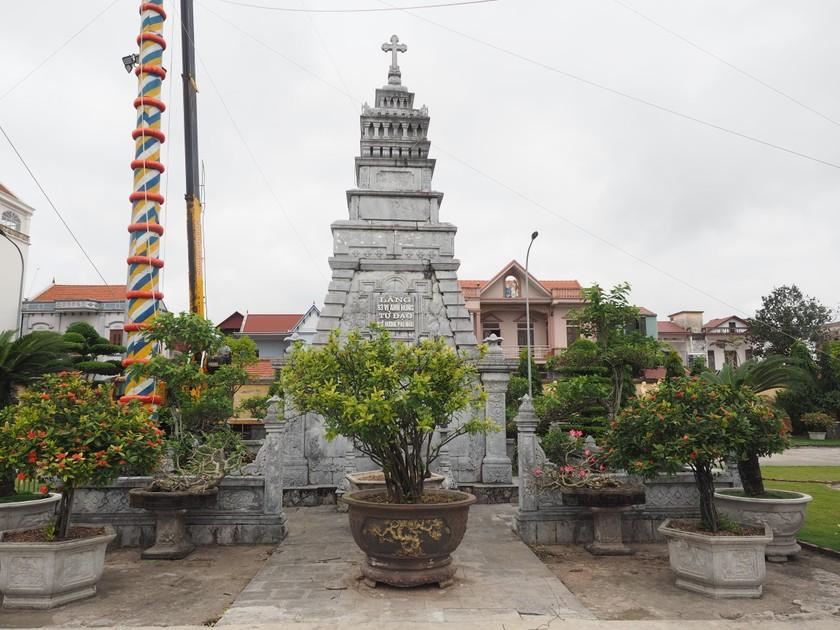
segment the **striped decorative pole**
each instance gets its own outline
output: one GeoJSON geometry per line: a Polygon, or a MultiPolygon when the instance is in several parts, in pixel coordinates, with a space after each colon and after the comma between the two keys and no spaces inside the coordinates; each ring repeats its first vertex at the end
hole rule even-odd
{"type": "MultiPolygon", "coordinates": [[[[134,173],[133,191],[129,198],[132,203],[132,219],[128,229],[130,236],[128,263],[127,299],[128,303],[124,329],[128,335],[127,355],[123,362],[124,368],[136,363],[145,363],[159,350],[158,345],[144,339],[143,331],[150,326],[158,312],[163,295],[159,290],[159,272],[164,262],[159,258],[160,240],[164,230],[159,222],[160,208],[165,199],[160,193],[161,175],[165,169],[160,160],[160,149],[165,137],[161,130],[161,116],[166,107],[161,98],[161,87],[167,71],[161,66],[166,43],[163,37],[163,25],[166,18],[162,0],[146,0],[139,5],[142,21],[141,32],[137,39],[140,52],[139,64],[135,72],[138,77],[139,94],[134,103],[137,114],[137,123],[132,135],[135,141],[135,159],[130,163],[134,173]]],[[[137,400],[158,405],[161,401],[152,378],[129,378],[122,401],[137,400]]]]}

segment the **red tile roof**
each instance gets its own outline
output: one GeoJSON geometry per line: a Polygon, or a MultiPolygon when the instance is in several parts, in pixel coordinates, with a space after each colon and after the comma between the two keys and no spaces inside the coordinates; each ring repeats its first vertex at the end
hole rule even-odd
{"type": "Polygon", "coordinates": [[[271,359],[260,359],[257,363],[246,368],[247,375],[254,379],[275,378],[275,371],[271,364],[271,359]]]}
{"type": "Polygon", "coordinates": [[[126,284],[102,285],[76,285],[54,284],[34,298],[32,302],[73,301],[77,300],[110,301],[125,301],[126,284]]]}
{"type": "Polygon", "coordinates": [[[663,367],[659,367],[655,368],[650,368],[644,369],[644,380],[660,380],[665,378],[666,374],[666,369],[663,367]]]}
{"type": "Polygon", "coordinates": [[[643,316],[651,316],[655,317],[657,314],[644,307],[637,307],[639,311],[639,314],[643,316]]]}
{"type": "Polygon", "coordinates": [[[3,193],[9,196],[17,199],[16,195],[13,193],[6,187],[1,183],[0,184],[0,193],[3,193]]]}
{"type": "Polygon", "coordinates": [[[243,323],[241,332],[245,334],[277,334],[290,332],[305,314],[247,314],[243,323]]]}
{"type": "Polygon", "coordinates": [[[539,280],[539,283],[544,287],[548,289],[581,289],[580,283],[576,280],[539,280]]]}
{"type": "Polygon", "coordinates": [[[220,330],[225,331],[229,330],[238,332],[244,319],[244,315],[236,311],[230,315],[219,323],[216,327],[220,330]]]}
{"type": "Polygon", "coordinates": [[[688,330],[671,321],[657,321],[657,329],[658,333],[663,334],[689,334],[688,330]]]}

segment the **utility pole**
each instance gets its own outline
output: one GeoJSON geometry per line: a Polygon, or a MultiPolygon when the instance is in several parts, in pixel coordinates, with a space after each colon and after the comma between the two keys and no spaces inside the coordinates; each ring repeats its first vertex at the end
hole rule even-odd
{"type": "Polygon", "coordinates": [[[193,0],[180,0],[182,32],[182,70],[184,117],[185,153],[187,229],[189,284],[189,312],[205,317],[205,308],[203,255],[202,210],[200,195],[197,119],[197,92],[195,62],[195,47],[193,0]]]}

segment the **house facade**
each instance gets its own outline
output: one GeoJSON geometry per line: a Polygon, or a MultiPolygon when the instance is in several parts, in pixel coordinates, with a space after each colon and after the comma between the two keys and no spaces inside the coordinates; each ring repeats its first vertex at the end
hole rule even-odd
{"type": "Polygon", "coordinates": [[[222,321],[217,327],[226,334],[249,337],[256,343],[259,356],[261,360],[282,357],[290,346],[292,336],[295,335],[309,345],[314,337],[320,312],[314,304],[304,313],[285,314],[281,313],[247,313],[243,315],[236,311],[222,321]]]}
{"type": "MultiPolygon", "coordinates": [[[[482,340],[493,334],[503,339],[502,347],[507,358],[517,358],[527,344],[526,297],[526,277],[524,267],[516,261],[511,261],[490,280],[461,280],[460,285],[477,339],[482,340]]],[[[529,274],[527,288],[529,299],[533,355],[538,362],[544,362],[547,357],[566,347],[579,336],[577,327],[568,320],[569,312],[580,307],[583,303],[580,283],[575,280],[538,280],[529,274]]]]}
{"type": "Polygon", "coordinates": [[[82,322],[90,324],[101,336],[118,345],[124,345],[123,327],[125,318],[126,300],[126,285],[95,285],[53,284],[32,299],[24,302],[22,306],[23,334],[39,330],[64,333],[71,324],[82,322]]]}
{"type": "Polygon", "coordinates": [[[686,366],[690,366],[698,357],[702,357],[710,369],[718,370],[727,363],[736,368],[752,357],[752,350],[747,341],[748,321],[734,315],[704,321],[704,311],[679,311],[669,315],[669,320],[657,322],[658,336],[659,340],[671,346],[679,355],[686,366]]]}
{"type": "Polygon", "coordinates": [[[22,299],[22,284],[25,280],[29,245],[31,220],[34,210],[15,196],[10,190],[0,184],[0,271],[0,331],[21,329],[20,307],[22,299]]]}

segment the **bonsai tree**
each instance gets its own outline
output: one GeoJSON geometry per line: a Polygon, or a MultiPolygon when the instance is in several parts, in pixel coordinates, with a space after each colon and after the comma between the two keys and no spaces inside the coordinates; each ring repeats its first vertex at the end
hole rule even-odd
{"type": "Polygon", "coordinates": [[[223,448],[226,455],[245,453],[245,447],[226,423],[235,414],[234,395],[248,380],[247,367],[257,362],[256,344],[248,337],[235,338],[224,336],[210,321],[191,313],[161,313],[144,335],[149,339],[163,344],[171,350],[171,356],[157,354],[146,364],[135,364],[132,368],[135,374],[155,378],[165,384],[167,401],[158,409],[161,424],[166,428],[170,437],[168,445],[173,451],[176,468],[183,468],[195,454],[205,459],[205,449],[197,450],[209,440],[223,448]],[[206,365],[210,357],[218,358],[218,367],[209,370],[206,365]]]}
{"type": "Polygon", "coordinates": [[[604,456],[608,464],[648,478],[660,473],[676,474],[687,464],[693,472],[700,499],[701,527],[715,533],[722,527],[714,503],[714,482],[712,469],[730,453],[741,450],[751,434],[749,415],[755,413],[756,397],[745,388],[735,389],[692,377],[666,379],[654,390],[642,397],[632,399],[613,423],[606,436],[604,456]]]}
{"type": "Polygon", "coordinates": [[[813,432],[824,432],[836,422],[833,417],[823,412],[809,412],[802,415],[801,419],[807,429],[813,432]]]}
{"type": "MultiPolygon", "coordinates": [[[[78,373],[63,372],[44,377],[21,395],[18,404],[6,407],[0,414],[0,451],[5,464],[18,470],[18,479],[56,480],[60,482],[62,494],[57,513],[56,538],[66,540],[75,489],[82,485],[100,485],[109,482],[128,469],[145,472],[156,464],[161,453],[162,433],[151,417],[149,410],[137,403],[121,405],[113,400],[110,387],[92,385],[78,373]]],[[[47,492],[46,484],[41,491],[47,492]]]]}
{"type": "Polygon", "coordinates": [[[297,345],[282,373],[282,387],[300,413],[313,412],[323,416],[328,439],[341,435],[351,439],[358,448],[383,470],[389,502],[398,503],[420,503],[422,499],[425,479],[430,476],[430,465],[437,457],[442,446],[461,435],[481,433],[496,429],[492,421],[471,419],[453,429],[443,441],[433,442],[435,429],[449,425],[456,414],[481,404],[484,399],[475,365],[457,353],[440,338],[412,344],[393,341],[384,328],[373,326],[370,339],[353,330],[342,341],[335,330],[325,347],[319,348],[297,345]]]}
{"type": "Polygon", "coordinates": [[[100,361],[98,357],[123,354],[126,350],[123,346],[110,343],[109,340],[99,335],[91,325],[83,322],[77,322],[69,326],[63,337],[72,355],[73,367],[77,370],[88,376],[89,380],[94,380],[96,376],[112,376],[121,373],[122,368],[119,360],[100,361]]]}
{"type": "MultiPolygon", "coordinates": [[[[1,331],[0,336],[0,410],[13,403],[18,389],[29,384],[44,374],[66,369],[69,363],[65,342],[59,334],[45,331],[35,331],[14,340],[14,331],[1,331]]],[[[15,471],[0,458],[0,499],[13,495],[15,491],[14,484],[15,471]]]]}

